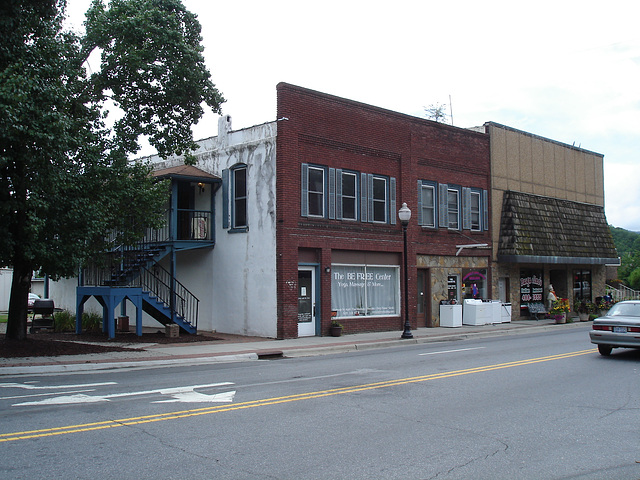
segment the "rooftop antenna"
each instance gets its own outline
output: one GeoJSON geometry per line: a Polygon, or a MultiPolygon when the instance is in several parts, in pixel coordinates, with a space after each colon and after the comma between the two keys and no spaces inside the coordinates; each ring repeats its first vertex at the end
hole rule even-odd
{"type": "Polygon", "coordinates": [[[453,119],[452,104],[451,95],[449,95],[450,111],[451,122],[452,126],[454,124],[453,119]]]}

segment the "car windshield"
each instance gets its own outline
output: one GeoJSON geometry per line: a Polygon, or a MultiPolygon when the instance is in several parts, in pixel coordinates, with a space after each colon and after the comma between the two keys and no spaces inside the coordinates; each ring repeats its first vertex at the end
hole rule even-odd
{"type": "Polygon", "coordinates": [[[618,303],[613,306],[608,313],[608,316],[623,316],[640,317],[640,303],[618,303]]]}

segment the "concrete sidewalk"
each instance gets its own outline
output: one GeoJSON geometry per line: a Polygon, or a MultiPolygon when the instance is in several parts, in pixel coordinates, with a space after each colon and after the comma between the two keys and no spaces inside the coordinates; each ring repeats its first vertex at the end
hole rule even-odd
{"type": "Polygon", "coordinates": [[[490,325],[476,326],[422,328],[412,331],[414,339],[400,339],[401,331],[356,334],[339,337],[306,337],[285,340],[255,339],[248,341],[241,337],[229,338],[221,341],[207,342],[163,344],[151,343],[147,344],[107,343],[136,349],[125,352],[113,352],[96,354],[50,357],[0,358],[0,376],[48,373],[75,372],[121,368],[150,367],[172,365],[194,365],[221,362],[247,361],[272,358],[310,356],[425,343],[451,341],[494,336],[523,334],[574,328],[590,328],[592,322],[582,322],[557,325],[551,320],[520,320],[514,322],[490,325]]]}

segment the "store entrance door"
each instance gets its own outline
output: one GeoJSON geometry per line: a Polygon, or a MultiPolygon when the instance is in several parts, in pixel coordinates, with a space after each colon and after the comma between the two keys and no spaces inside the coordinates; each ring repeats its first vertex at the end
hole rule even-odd
{"type": "Polygon", "coordinates": [[[315,267],[299,267],[298,274],[298,337],[309,336],[314,336],[316,333],[316,309],[315,286],[315,267]]]}
{"type": "Polygon", "coordinates": [[[418,290],[417,295],[417,313],[418,327],[433,327],[433,319],[431,313],[431,305],[429,300],[430,296],[429,291],[429,270],[425,269],[418,269],[417,274],[417,286],[418,290]]]}

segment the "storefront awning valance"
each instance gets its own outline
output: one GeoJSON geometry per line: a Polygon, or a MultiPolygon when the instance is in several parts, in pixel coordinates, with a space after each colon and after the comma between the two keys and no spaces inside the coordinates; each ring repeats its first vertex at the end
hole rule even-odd
{"type": "Polygon", "coordinates": [[[619,264],[618,256],[602,206],[510,191],[505,191],[503,199],[500,232],[497,258],[499,262],[518,263],[578,264],[619,264]]]}

